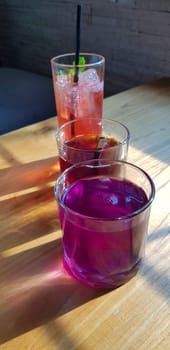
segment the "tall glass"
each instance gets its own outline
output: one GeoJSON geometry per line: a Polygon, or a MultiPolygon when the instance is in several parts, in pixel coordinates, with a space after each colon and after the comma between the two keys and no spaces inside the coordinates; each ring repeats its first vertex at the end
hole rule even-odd
{"type": "Polygon", "coordinates": [[[89,53],[80,53],[79,64],[75,66],[75,54],[73,53],[53,57],[51,60],[52,73],[55,98],[58,120],[58,125],[60,126],[68,121],[80,118],[84,118],[84,120],[94,117],[101,120],[102,116],[103,106],[104,73],[105,60],[103,56],[89,53]]]}

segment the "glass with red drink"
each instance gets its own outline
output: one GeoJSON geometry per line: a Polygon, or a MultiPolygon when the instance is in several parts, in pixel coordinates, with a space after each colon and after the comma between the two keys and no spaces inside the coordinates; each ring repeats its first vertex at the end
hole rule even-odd
{"type": "Polygon", "coordinates": [[[51,60],[52,73],[54,90],[57,112],[58,120],[58,125],[60,126],[66,122],[75,119],[84,118],[84,122],[88,118],[96,118],[100,121],[102,117],[103,105],[104,74],[104,70],[105,60],[103,56],[89,53],[80,53],[79,64],[75,66],[75,54],[73,53],[53,57],[51,60]]]}
{"type": "Polygon", "coordinates": [[[79,119],[68,122],[59,127],[56,132],[56,138],[58,149],[60,164],[61,171],[63,171],[70,166],[76,163],[92,159],[126,160],[130,135],[127,127],[121,123],[112,119],[108,119],[104,118],[100,120],[96,118],[88,118],[85,122],[84,119],[79,119]],[[85,134],[84,131],[84,122],[85,124],[85,134]]]}
{"type": "Polygon", "coordinates": [[[122,161],[109,161],[96,159],[86,162],[76,164],[64,171],[58,179],[55,188],[55,196],[59,206],[59,214],[61,226],[63,232],[64,264],[65,268],[70,275],[87,285],[97,288],[115,288],[125,283],[135,275],[139,268],[143,259],[145,248],[151,204],[154,198],[155,193],[155,189],[153,181],[147,173],[135,165],[122,161]]]}

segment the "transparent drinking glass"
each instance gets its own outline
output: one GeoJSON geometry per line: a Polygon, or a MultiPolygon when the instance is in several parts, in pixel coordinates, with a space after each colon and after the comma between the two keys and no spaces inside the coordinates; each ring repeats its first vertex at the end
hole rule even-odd
{"type": "Polygon", "coordinates": [[[104,76],[105,58],[101,55],[90,53],[80,53],[79,64],[75,65],[75,53],[70,53],[57,56],[51,59],[51,63],[53,82],[57,113],[59,126],[68,121],[75,119],[82,118],[86,119],[90,117],[96,118],[100,120],[102,118],[103,104],[104,76]]]}
{"type": "Polygon", "coordinates": [[[109,289],[115,288],[125,283],[136,274],[140,266],[144,256],[145,248],[151,205],[155,195],[155,187],[153,182],[149,175],[142,169],[130,163],[122,161],[109,161],[96,159],[86,162],[76,164],[64,171],[57,180],[55,187],[55,197],[58,203],[61,227],[63,232],[64,264],[65,268],[69,274],[78,280],[91,287],[109,289]]]}
{"type": "Polygon", "coordinates": [[[125,160],[126,160],[127,156],[129,141],[130,137],[130,133],[127,127],[121,123],[115,120],[103,118],[102,120],[95,118],[88,118],[86,121],[82,118],[68,122],[64,124],[58,128],[55,134],[58,148],[58,152],[60,164],[61,171],[74,164],[80,162],[93,159],[125,160]]]}

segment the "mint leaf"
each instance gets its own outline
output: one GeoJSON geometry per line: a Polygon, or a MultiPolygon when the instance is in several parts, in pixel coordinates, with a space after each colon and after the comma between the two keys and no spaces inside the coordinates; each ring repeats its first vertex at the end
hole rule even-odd
{"type": "MultiPolygon", "coordinates": [[[[86,64],[86,61],[84,56],[80,56],[79,59],[79,65],[83,65],[82,66],[86,64]]],[[[79,72],[80,72],[84,71],[84,67],[79,67],[79,72]]],[[[75,65],[75,61],[74,60],[72,64],[75,65]]]]}

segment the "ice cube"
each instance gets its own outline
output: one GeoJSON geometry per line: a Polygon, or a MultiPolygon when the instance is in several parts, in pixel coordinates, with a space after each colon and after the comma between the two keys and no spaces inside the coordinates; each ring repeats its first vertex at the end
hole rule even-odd
{"type": "Polygon", "coordinates": [[[92,83],[95,82],[99,81],[99,78],[96,70],[94,69],[89,69],[83,72],[79,73],[79,81],[92,83]]]}
{"type": "Polygon", "coordinates": [[[56,76],[57,80],[57,84],[62,85],[60,86],[64,86],[70,83],[71,79],[69,75],[65,74],[60,74],[56,76]]]}

